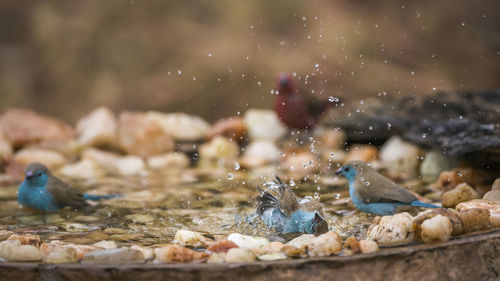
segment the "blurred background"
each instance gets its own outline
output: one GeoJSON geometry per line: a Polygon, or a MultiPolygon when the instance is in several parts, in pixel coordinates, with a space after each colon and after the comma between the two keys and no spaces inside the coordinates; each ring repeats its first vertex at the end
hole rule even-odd
{"type": "Polygon", "coordinates": [[[105,105],[116,111],[124,109],[151,109],[169,112],[182,111],[199,115],[210,121],[243,112],[250,107],[271,108],[275,75],[280,72],[296,73],[301,87],[320,96],[342,96],[351,103],[384,92],[388,95],[413,95],[432,94],[439,90],[500,88],[500,1],[449,1],[324,1],[289,0],[275,1],[264,0],[242,1],[225,0],[145,1],[18,1],[0,0],[0,110],[13,106],[31,108],[72,122],[99,105],[105,105]]]}

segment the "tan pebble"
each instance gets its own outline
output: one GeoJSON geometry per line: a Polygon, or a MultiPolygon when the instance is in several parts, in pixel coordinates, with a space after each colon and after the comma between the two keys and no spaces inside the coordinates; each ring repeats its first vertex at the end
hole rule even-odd
{"type": "Polygon", "coordinates": [[[215,253],[227,252],[229,249],[239,247],[234,242],[227,240],[220,240],[211,244],[207,249],[209,251],[215,253]]]}
{"type": "Polygon", "coordinates": [[[206,253],[202,252],[198,252],[178,245],[173,244],[163,247],[154,249],[155,255],[157,260],[161,262],[168,263],[182,263],[205,259],[210,256],[206,253]]]}
{"type": "Polygon", "coordinates": [[[360,250],[359,242],[354,236],[350,236],[352,237],[347,238],[344,243],[344,249],[348,249],[354,252],[359,252],[360,250]]]}
{"type": "Polygon", "coordinates": [[[451,222],[446,216],[438,215],[424,221],[421,226],[422,229],[421,236],[422,241],[426,243],[435,243],[448,241],[450,238],[453,230],[451,222]]]}
{"type": "Polygon", "coordinates": [[[254,254],[249,250],[241,248],[232,248],[227,252],[225,257],[225,261],[229,263],[240,262],[251,262],[256,260],[256,258],[254,254]]]}
{"type": "Polygon", "coordinates": [[[360,240],[359,243],[360,248],[361,252],[365,254],[377,252],[379,248],[378,249],[378,245],[375,241],[369,240],[360,240]]]}
{"type": "Polygon", "coordinates": [[[466,183],[461,183],[451,190],[444,193],[442,197],[442,206],[446,208],[454,208],[457,204],[475,199],[479,198],[479,194],[470,186],[466,183]]]}
{"type": "Polygon", "coordinates": [[[41,247],[40,246],[42,242],[41,238],[37,235],[33,234],[14,234],[10,236],[9,237],[7,240],[19,240],[22,246],[23,245],[32,245],[37,247],[41,247]]]}
{"type": "Polygon", "coordinates": [[[488,228],[489,224],[490,211],[486,209],[472,208],[473,209],[468,209],[460,212],[458,215],[464,224],[464,229],[466,233],[471,231],[484,229],[488,228]]]}

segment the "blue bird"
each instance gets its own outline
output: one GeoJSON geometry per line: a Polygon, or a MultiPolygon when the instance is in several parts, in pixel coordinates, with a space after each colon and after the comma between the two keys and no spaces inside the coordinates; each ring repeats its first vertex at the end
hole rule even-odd
{"type": "Polygon", "coordinates": [[[257,214],[268,228],[272,228],[282,234],[295,233],[322,234],[328,231],[328,224],[320,214],[318,211],[309,212],[301,209],[296,197],[291,189],[283,183],[279,177],[276,177],[276,182],[271,183],[277,185],[279,194],[279,199],[277,198],[267,191],[258,188],[260,194],[257,198],[258,205],[257,210],[257,214]]]}
{"type": "Polygon", "coordinates": [[[102,199],[107,199],[121,196],[116,194],[110,195],[97,195],[83,194],[77,190],[71,187],[57,177],[53,176],[49,170],[43,164],[37,163],[30,163],[26,169],[25,175],[25,179],[20,186],[18,190],[18,204],[38,210],[49,211],[55,211],[63,207],[68,206],[75,209],[79,209],[84,208],[87,204],[86,200],[96,201],[102,199]]]}
{"type": "Polygon", "coordinates": [[[336,171],[336,174],[347,178],[349,185],[349,193],[352,201],[359,210],[381,216],[388,215],[392,215],[398,211],[401,207],[413,207],[438,208],[439,206],[422,202],[417,199],[413,194],[397,185],[392,181],[379,173],[362,161],[350,161],[336,171]]]}

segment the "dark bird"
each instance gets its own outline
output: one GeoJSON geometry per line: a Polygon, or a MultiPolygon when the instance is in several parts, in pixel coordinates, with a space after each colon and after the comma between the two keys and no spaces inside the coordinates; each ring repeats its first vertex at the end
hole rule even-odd
{"type": "Polygon", "coordinates": [[[86,200],[96,201],[102,199],[107,199],[121,196],[116,194],[110,195],[97,195],[83,194],[77,190],[71,187],[57,177],[53,176],[49,170],[43,164],[37,163],[30,163],[26,169],[25,175],[25,179],[20,186],[18,190],[18,204],[35,209],[46,211],[54,211],[66,206],[76,209],[80,209],[88,205],[87,204],[86,200]]]}
{"type": "Polygon", "coordinates": [[[349,192],[351,200],[359,210],[381,216],[386,215],[391,215],[395,213],[402,207],[413,207],[438,208],[439,206],[422,202],[417,199],[414,195],[407,190],[397,185],[393,181],[379,173],[362,161],[350,161],[336,171],[336,174],[347,178],[349,185],[349,192]]]}
{"type": "Polygon", "coordinates": [[[311,129],[315,127],[324,113],[332,106],[336,105],[340,101],[319,100],[315,99],[312,95],[299,91],[292,76],[287,74],[281,73],[276,80],[276,90],[277,94],[274,105],[274,109],[277,114],[280,121],[290,129],[311,129]]]}
{"type": "Polygon", "coordinates": [[[328,225],[327,223],[317,210],[310,212],[302,210],[292,190],[277,176],[274,184],[278,185],[279,198],[277,198],[267,191],[258,188],[260,194],[257,198],[258,205],[257,214],[268,228],[272,228],[282,234],[293,233],[297,233],[320,234],[328,231],[328,225]]]}

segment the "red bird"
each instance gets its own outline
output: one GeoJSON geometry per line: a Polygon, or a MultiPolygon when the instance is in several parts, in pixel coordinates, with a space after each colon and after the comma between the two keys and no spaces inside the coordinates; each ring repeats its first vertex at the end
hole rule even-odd
{"type": "Polygon", "coordinates": [[[322,116],[329,108],[331,106],[337,104],[326,100],[317,100],[312,96],[299,91],[296,86],[292,76],[287,74],[279,74],[276,80],[276,86],[277,96],[275,100],[274,109],[278,116],[281,122],[285,124],[290,129],[313,129],[322,116]]]}

